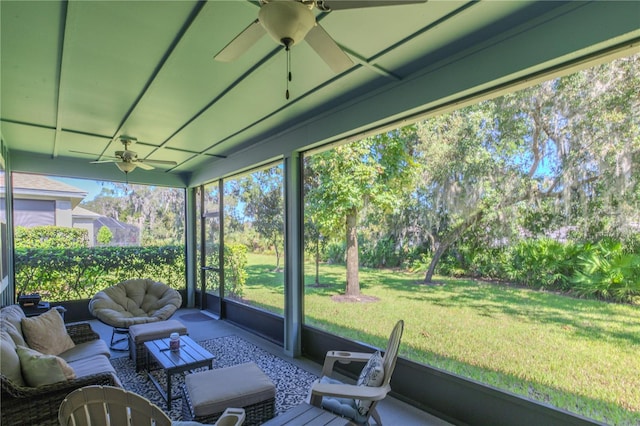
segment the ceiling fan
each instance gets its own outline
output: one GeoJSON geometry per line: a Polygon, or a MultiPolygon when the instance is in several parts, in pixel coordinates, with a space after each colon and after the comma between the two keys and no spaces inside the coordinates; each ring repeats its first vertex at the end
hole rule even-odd
{"type": "MultiPolygon", "coordinates": [[[[106,156],[107,160],[90,161],[92,164],[109,163],[115,163],[120,170],[126,174],[132,171],[137,167],[146,170],[151,170],[156,168],[150,164],[174,166],[178,164],[174,161],[139,159],[136,152],[129,150],[129,147],[137,141],[137,139],[129,136],[121,136],[120,140],[124,147],[124,151],[116,151],[114,157],[106,156]]],[[[73,152],[92,155],[94,154],[85,152],[75,151],[71,151],[73,152]]]]}
{"type": "Polygon", "coordinates": [[[259,0],[260,4],[258,18],[254,21],[213,57],[218,61],[229,62],[238,58],[267,33],[278,43],[283,45],[287,51],[294,45],[305,40],[328,65],[336,73],[344,71],[353,65],[353,61],[337,44],[316,20],[313,11],[314,7],[321,11],[326,12],[337,10],[418,3],[423,3],[428,0],[259,0]]]}

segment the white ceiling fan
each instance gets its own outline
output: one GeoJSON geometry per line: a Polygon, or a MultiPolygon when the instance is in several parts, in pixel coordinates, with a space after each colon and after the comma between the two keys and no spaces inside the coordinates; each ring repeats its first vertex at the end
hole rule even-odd
{"type": "MultiPolygon", "coordinates": [[[[150,164],[174,166],[178,164],[174,161],[140,159],[136,152],[129,150],[129,147],[137,141],[136,138],[121,135],[120,140],[124,146],[124,151],[115,151],[115,157],[103,156],[110,159],[105,160],[91,161],[92,164],[111,163],[115,163],[120,170],[126,174],[132,171],[137,167],[146,170],[151,170],[156,168],[150,164]]],[[[71,152],[94,155],[91,153],[76,151],[71,152]]]]}
{"type": "Polygon", "coordinates": [[[283,45],[287,51],[294,45],[305,40],[330,67],[336,73],[344,71],[353,65],[353,61],[337,44],[316,20],[313,11],[314,7],[325,12],[337,10],[418,3],[423,3],[428,0],[259,0],[261,6],[258,14],[258,18],[254,21],[213,57],[218,61],[229,62],[238,58],[267,33],[278,43],[283,45]]]}

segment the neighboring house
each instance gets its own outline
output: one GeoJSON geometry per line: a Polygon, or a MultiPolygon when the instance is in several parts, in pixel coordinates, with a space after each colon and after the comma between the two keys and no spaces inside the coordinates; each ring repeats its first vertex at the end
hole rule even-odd
{"type": "MultiPolygon", "coordinates": [[[[12,177],[14,214],[14,226],[21,226],[30,227],[44,225],[52,225],[66,227],[73,227],[72,210],[86,197],[87,192],[67,184],[43,176],[18,173],[14,173],[12,177]]],[[[5,174],[0,179],[0,205],[4,207],[4,182],[5,174]]]]}
{"type": "Polygon", "coordinates": [[[97,244],[96,240],[97,232],[94,223],[102,216],[99,214],[91,211],[83,208],[83,207],[78,206],[73,209],[72,214],[73,228],[80,228],[88,230],[88,237],[89,245],[93,246],[97,244]]]}
{"type": "MultiPolygon", "coordinates": [[[[92,246],[97,244],[96,237],[99,229],[103,226],[108,226],[114,237],[109,245],[139,245],[140,235],[138,227],[117,221],[80,207],[81,202],[87,195],[86,191],[44,176],[19,173],[12,173],[14,216],[14,226],[33,227],[47,225],[88,229],[89,243],[92,246]]],[[[5,175],[0,175],[0,208],[4,208],[4,181],[5,175]]]]}

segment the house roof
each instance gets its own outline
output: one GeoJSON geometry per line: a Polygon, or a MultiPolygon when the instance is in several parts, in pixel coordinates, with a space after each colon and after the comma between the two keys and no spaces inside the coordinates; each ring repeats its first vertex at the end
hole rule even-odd
{"type": "MultiPolygon", "coordinates": [[[[65,193],[77,197],[83,198],[89,193],[81,189],[57,180],[49,178],[45,176],[39,175],[20,173],[14,173],[12,176],[12,184],[14,192],[22,190],[32,190],[50,193],[65,193]]],[[[5,175],[3,173],[0,177],[0,184],[2,187],[0,191],[4,190],[5,175]]]]}
{"type": "Polygon", "coordinates": [[[72,216],[75,218],[96,219],[100,218],[102,215],[79,206],[76,206],[72,211],[72,216]]]}
{"type": "MultiPolygon", "coordinates": [[[[12,173],[12,180],[13,189],[12,194],[15,199],[52,200],[67,200],[71,202],[71,207],[74,208],[85,198],[88,192],[62,182],[39,175],[26,174],[20,173],[12,173]]],[[[4,184],[6,175],[2,174],[0,177],[0,195],[4,195],[5,188],[4,184]]]]}

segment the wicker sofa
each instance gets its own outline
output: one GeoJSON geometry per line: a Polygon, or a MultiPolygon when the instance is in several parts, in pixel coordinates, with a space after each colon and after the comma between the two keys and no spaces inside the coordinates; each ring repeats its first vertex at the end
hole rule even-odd
{"type": "Polygon", "coordinates": [[[58,354],[73,370],[75,378],[35,387],[27,386],[21,367],[21,360],[17,354],[21,350],[30,350],[21,325],[25,317],[21,308],[16,304],[0,309],[0,380],[1,388],[0,399],[2,403],[0,411],[0,425],[58,425],[57,416],[59,407],[63,399],[73,390],[89,385],[99,385],[122,386],[109,360],[110,352],[105,342],[99,339],[99,335],[93,331],[88,323],[75,324],[66,326],[67,333],[76,346],[58,354]]]}

